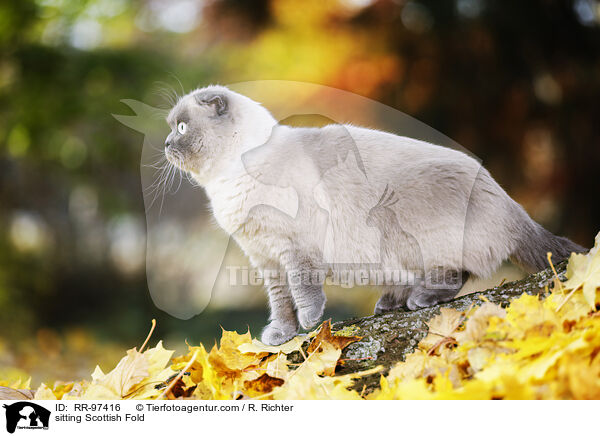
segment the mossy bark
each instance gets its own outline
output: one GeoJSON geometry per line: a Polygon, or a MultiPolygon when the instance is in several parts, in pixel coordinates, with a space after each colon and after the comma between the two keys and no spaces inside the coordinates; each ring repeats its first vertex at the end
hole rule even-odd
{"type": "MultiPolygon", "coordinates": [[[[379,386],[380,374],[386,374],[394,363],[401,361],[414,350],[420,340],[426,336],[428,330],[426,322],[439,313],[441,307],[452,308],[461,311],[467,310],[473,304],[481,304],[484,298],[493,303],[505,306],[514,298],[526,293],[534,295],[544,293],[546,285],[552,282],[554,275],[553,270],[549,268],[518,281],[510,282],[497,287],[466,295],[449,302],[432,307],[415,311],[398,311],[356,319],[351,319],[333,324],[332,331],[338,331],[344,329],[353,335],[364,337],[359,341],[351,344],[342,352],[343,363],[335,373],[340,374],[348,374],[382,365],[384,369],[381,373],[371,375],[357,380],[354,387],[356,390],[369,392],[379,386]]],[[[555,266],[559,276],[563,281],[567,262],[565,261],[555,266]]]]}

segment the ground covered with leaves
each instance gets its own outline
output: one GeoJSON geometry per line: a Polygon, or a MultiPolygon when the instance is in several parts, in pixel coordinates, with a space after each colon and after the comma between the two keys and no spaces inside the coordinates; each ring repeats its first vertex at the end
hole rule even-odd
{"type": "Polygon", "coordinates": [[[264,345],[247,333],[223,331],[220,343],[209,351],[202,345],[188,345],[188,354],[176,356],[159,342],[154,348],[146,348],[151,335],[139,349],[130,349],[113,370],[106,373],[98,366],[88,380],[42,384],[32,391],[29,380],[0,380],[0,399],[281,399],[600,399],[600,233],[594,248],[587,254],[573,254],[569,261],[565,283],[555,278],[552,289],[539,296],[524,294],[504,308],[486,301],[463,312],[445,308],[428,323],[429,333],[403,362],[398,362],[388,371],[380,367],[352,374],[336,375],[343,366],[342,349],[361,338],[344,329],[333,334],[327,320],[314,332],[277,347],[264,345]],[[380,387],[370,392],[353,390],[355,380],[381,371],[380,387]]]}

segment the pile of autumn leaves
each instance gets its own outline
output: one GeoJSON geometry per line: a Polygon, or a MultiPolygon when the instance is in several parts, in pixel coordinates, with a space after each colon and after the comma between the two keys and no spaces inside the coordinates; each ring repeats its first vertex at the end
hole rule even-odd
{"type": "MultiPolygon", "coordinates": [[[[208,351],[202,345],[189,347],[188,354],[172,358],[173,351],[165,350],[160,341],[156,347],[144,351],[131,349],[112,371],[105,373],[97,366],[90,381],[56,384],[51,388],[43,384],[34,392],[36,399],[292,399],[600,399],[600,312],[596,311],[600,295],[600,233],[590,254],[573,254],[568,265],[566,283],[555,279],[553,290],[544,298],[523,294],[505,309],[486,301],[464,312],[445,308],[428,323],[429,333],[406,359],[392,367],[387,376],[381,376],[379,389],[362,393],[349,389],[357,378],[384,371],[381,367],[349,375],[336,375],[343,348],[362,338],[331,332],[330,322],[326,322],[309,337],[310,345],[302,344],[308,339],[299,337],[281,346],[266,346],[247,334],[224,331],[219,345],[208,351]],[[291,363],[291,353],[302,355],[301,363],[291,363]]],[[[28,389],[17,382],[7,389],[28,389]]]]}

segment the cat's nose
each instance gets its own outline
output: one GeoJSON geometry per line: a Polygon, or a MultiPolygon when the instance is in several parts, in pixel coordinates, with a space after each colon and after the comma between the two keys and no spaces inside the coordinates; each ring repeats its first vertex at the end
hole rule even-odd
{"type": "Polygon", "coordinates": [[[173,135],[171,132],[166,138],[165,143],[165,148],[167,148],[171,146],[172,145],[172,141],[173,135]]]}

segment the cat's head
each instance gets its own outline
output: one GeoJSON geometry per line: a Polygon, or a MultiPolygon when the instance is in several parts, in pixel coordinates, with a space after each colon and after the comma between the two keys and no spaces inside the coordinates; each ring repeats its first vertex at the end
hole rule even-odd
{"type": "Polygon", "coordinates": [[[274,121],[269,113],[258,103],[246,97],[221,86],[211,86],[193,91],[181,98],[171,110],[167,118],[167,122],[171,130],[165,141],[165,153],[168,160],[177,167],[190,173],[200,180],[208,181],[227,162],[237,158],[245,146],[264,141],[265,132],[270,132],[274,121]]]}

